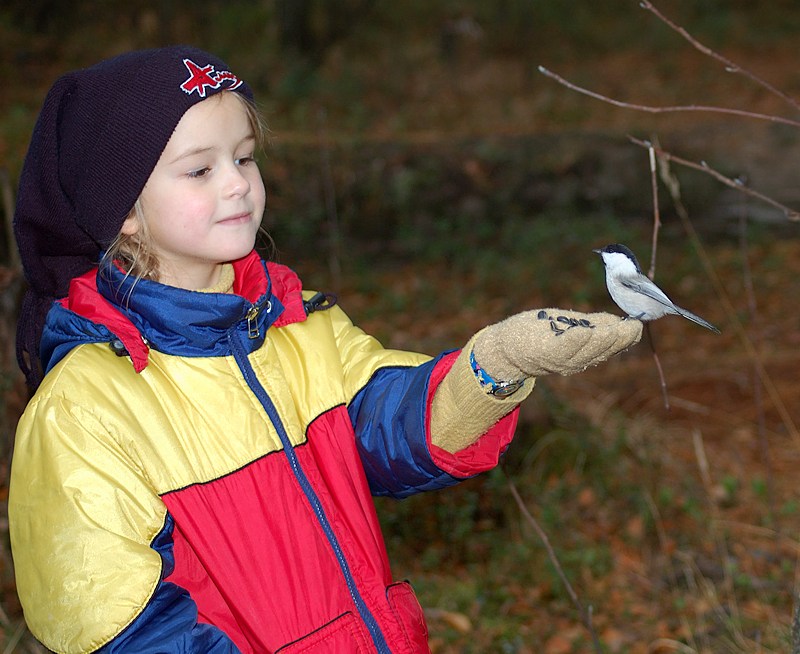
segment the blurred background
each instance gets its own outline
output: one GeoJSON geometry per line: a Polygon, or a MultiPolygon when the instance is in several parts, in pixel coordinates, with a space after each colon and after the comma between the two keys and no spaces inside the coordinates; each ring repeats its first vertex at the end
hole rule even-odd
{"type": "Polygon", "coordinates": [[[703,53],[637,1],[411,0],[110,1],[5,0],[0,8],[0,186],[4,227],[0,237],[0,446],[0,543],[0,652],[41,652],[27,633],[15,593],[4,503],[15,424],[28,398],[13,356],[13,334],[22,280],[10,233],[16,180],[46,90],[61,73],[134,48],[187,42],[218,54],[252,86],[272,134],[259,163],[269,192],[266,225],[277,246],[276,259],[298,270],[307,287],[336,293],[349,316],[388,346],[429,352],[461,346],[478,328],[519,310],[542,307],[617,311],[606,294],[601,261],[590,250],[614,241],[631,245],[646,268],[652,252],[654,212],[661,216],[655,279],[679,303],[721,327],[720,337],[674,317],[652,326],[652,340],[663,368],[663,384],[647,341],[602,367],[571,378],[541,379],[522,413],[518,436],[499,469],[448,491],[378,504],[396,577],[411,579],[429,618],[433,652],[633,652],[800,652],[791,634],[798,575],[800,494],[793,480],[800,458],[798,357],[799,228],[782,207],[800,210],[798,128],[800,9],[794,0],[662,0],[655,7],[704,46],[753,73],[755,81],[703,53]],[[706,105],[788,119],[770,120],[708,112],[644,112],[584,96],[540,72],[541,66],[606,97],[643,106],[706,105]],[[628,137],[652,142],[701,170],[672,161],[652,176],[648,151],[628,137]],[[553,544],[555,562],[511,495],[510,483],[553,544]],[[592,617],[589,625],[572,601],[560,573],[565,575],[592,617]],[[762,201],[709,174],[709,169],[772,200],[762,201]]]}

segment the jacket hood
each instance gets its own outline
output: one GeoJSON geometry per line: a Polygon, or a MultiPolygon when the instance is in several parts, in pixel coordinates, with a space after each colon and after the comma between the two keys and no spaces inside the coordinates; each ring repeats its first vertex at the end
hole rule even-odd
{"type": "Polygon", "coordinates": [[[286,266],[263,261],[255,251],[248,256],[233,263],[235,277],[233,293],[207,293],[182,289],[147,280],[132,278],[111,264],[90,271],[72,280],[68,296],[54,304],[48,314],[41,343],[43,369],[47,372],[73,348],[83,343],[108,342],[116,354],[129,356],[136,372],[140,372],[147,366],[150,347],[166,354],[191,357],[224,356],[230,354],[228,335],[234,330],[248,333],[246,341],[252,351],[261,346],[268,328],[305,320],[306,315],[302,295],[302,285],[297,275],[286,266]]]}

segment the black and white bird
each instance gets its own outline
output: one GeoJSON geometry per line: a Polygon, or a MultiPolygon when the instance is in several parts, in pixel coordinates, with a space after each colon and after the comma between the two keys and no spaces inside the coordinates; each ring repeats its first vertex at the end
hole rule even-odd
{"type": "Polygon", "coordinates": [[[601,256],[604,263],[607,289],[612,299],[629,317],[645,321],[656,320],[668,314],[679,315],[719,334],[720,330],[702,318],[691,312],[674,304],[666,294],[644,274],[633,252],[623,244],[611,244],[599,249],[592,250],[601,256]]]}

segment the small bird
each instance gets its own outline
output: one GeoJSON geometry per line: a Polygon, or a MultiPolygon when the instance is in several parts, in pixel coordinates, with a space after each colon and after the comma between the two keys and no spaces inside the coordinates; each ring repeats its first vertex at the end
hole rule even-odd
{"type": "Polygon", "coordinates": [[[644,274],[633,252],[623,244],[611,244],[599,249],[592,250],[601,256],[605,267],[607,289],[614,302],[632,318],[644,321],[656,320],[668,314],[680,315],[718,334],[720,330],[705,320],[693,313],[674,304],[666,294],[644,274]]]}

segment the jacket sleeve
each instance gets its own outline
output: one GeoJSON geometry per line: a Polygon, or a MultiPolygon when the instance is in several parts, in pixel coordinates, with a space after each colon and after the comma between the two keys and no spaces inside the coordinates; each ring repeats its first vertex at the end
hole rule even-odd
{"type": "Polygon", "coordinates": [[[349,391],[348,411],[353,425],[362,462],[373,494],[402,498],[415,493],[449,486],[494,467],[512,439],[516,426],[518,411],[513,411],[497,422],[468,446],[453,454],[433,444],[430,429],[431,406],[436,389],[457,358],[458,352],[446,353],[432,359],[424,355],[382,348],[379,342],[351,324],[344,314],[339,311],[332,316],[345,372],[346,387],[349,391]]]}
{"type": "Polygon", "coordinates": [[[112,423],[98,416],[96,410],[77,406],[64,398],[35,395],[18,426],[12,469],[9,502],[9,520],[18,591],[29,629],[51,651],[67,653],[100,652],[173,653],[230,653],[239,651],[224,632],[197,622],[197,608],[186,591],[166,580],[172,570],[172,519],[135,464],[135,455],[120,444],[124,442],[112,423]]]}

